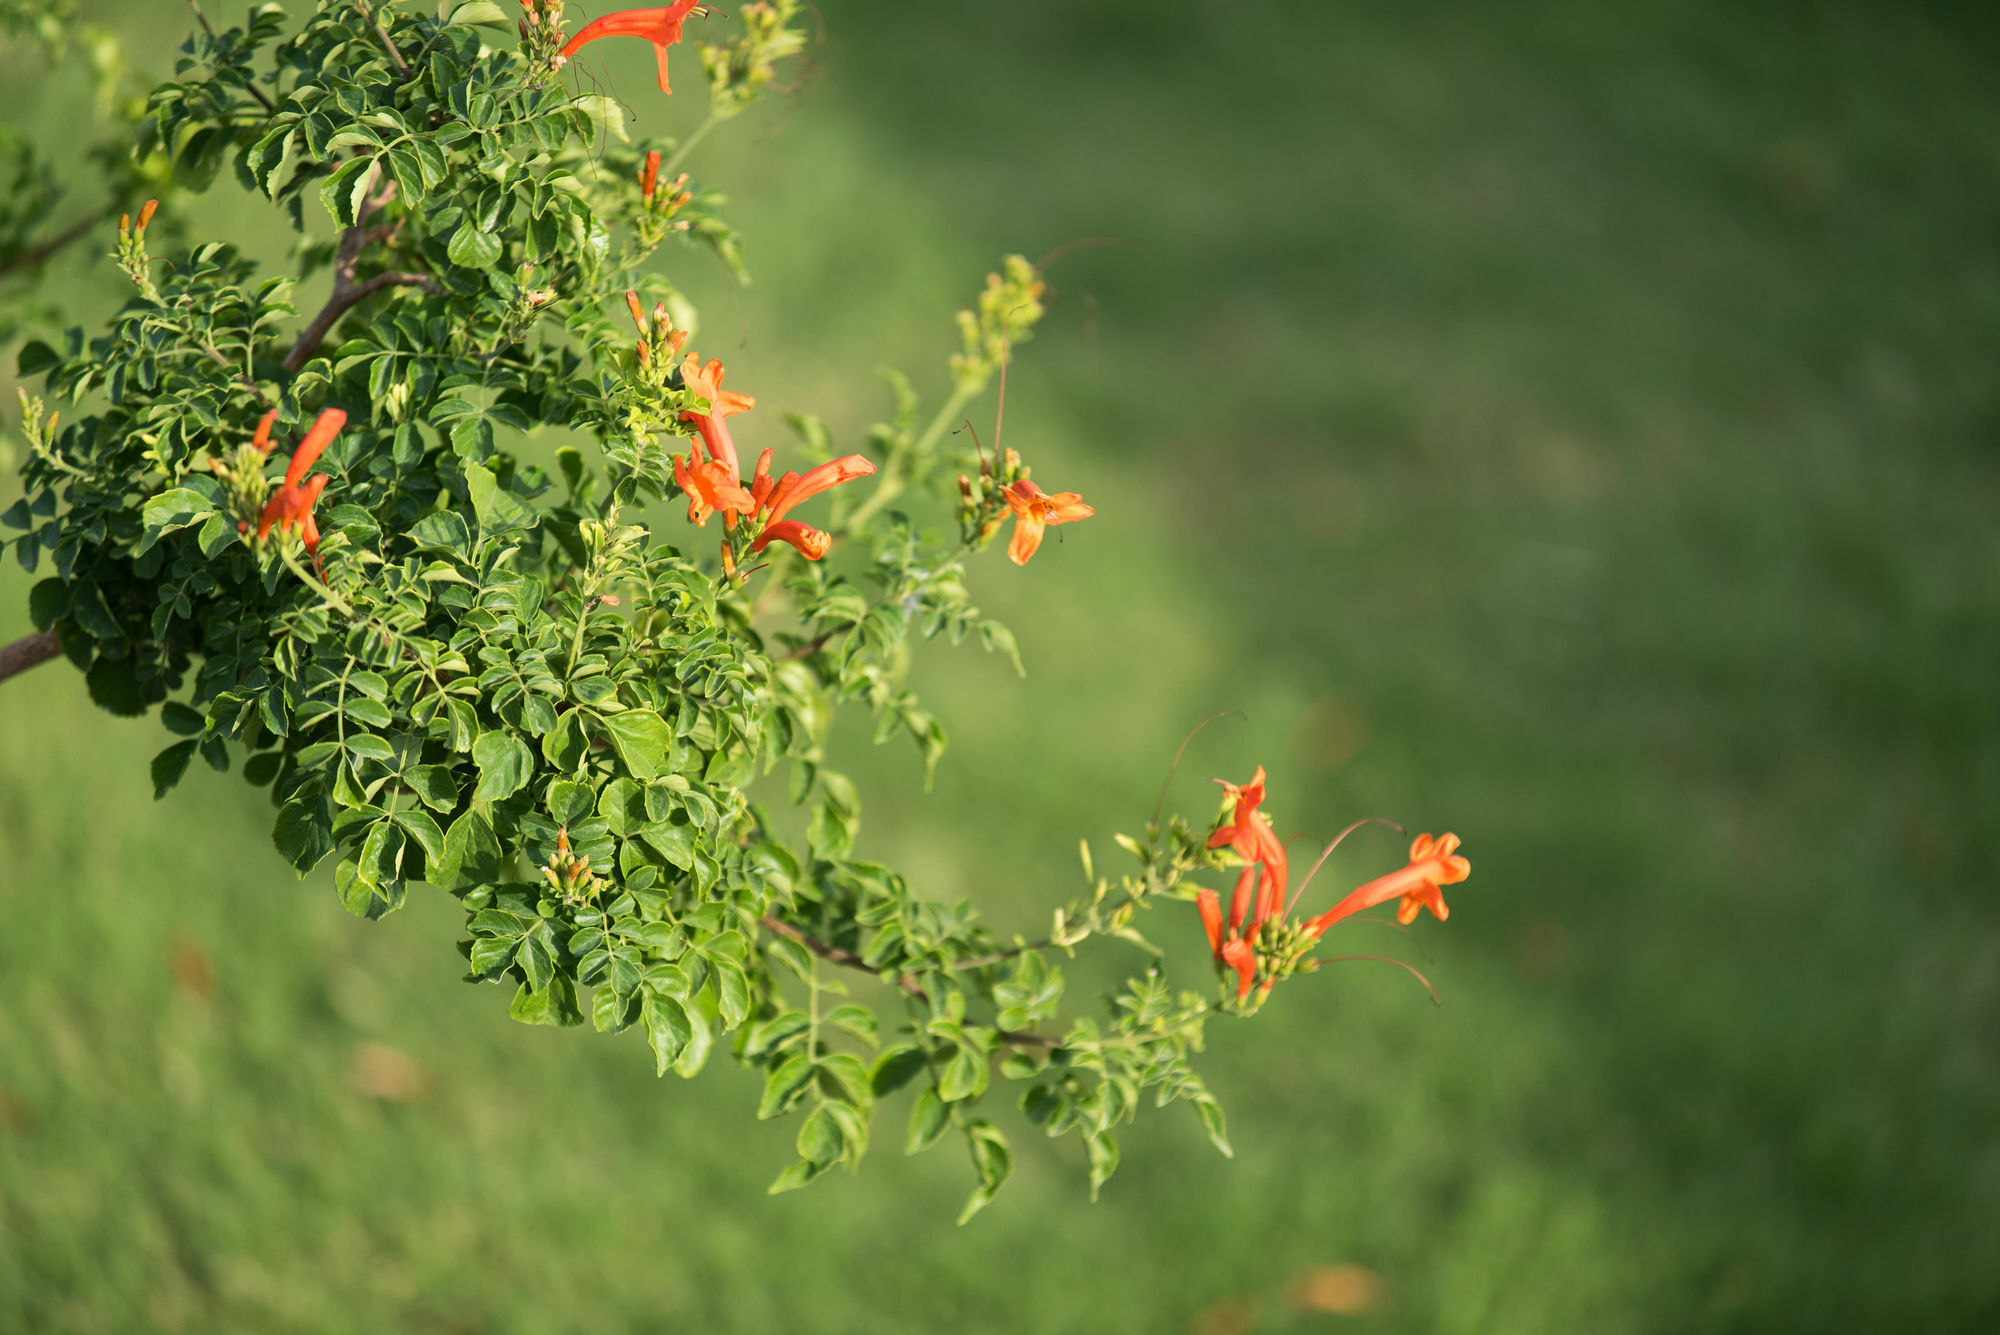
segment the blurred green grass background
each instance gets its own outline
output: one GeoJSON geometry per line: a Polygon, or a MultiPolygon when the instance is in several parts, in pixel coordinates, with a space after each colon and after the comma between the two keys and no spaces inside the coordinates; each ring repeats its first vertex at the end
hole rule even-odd
{"type": "MultiPolygon", "coordinates": [[[[850,447],[887,404],[871,368],[890,361],[939,392],[950,314],[1000,252],[1119,235],[1056,266],[1053,313],[1010,377],[1007,442],[1100,510],[1020,572],[989,556],[977,592],[1020,633],[1028,680],[969,648],[925,653],[918,677],[955,736],[932,796],[902,749],[848,748],[871,796],[862,843],[940,897],[975,896],[1001,928],[1031,930],[1076,884],[1074,844],[1142,824],[1180,734],[1215,709],[1245,710],[1195,743],[1174,800],[1206,815],[1209,777],[1269,766],[1281,829],[1327,833],[1364,814],[1459,832],[1478,867],[1446,927],[1348,929],[1352,949],[1405,952],[1441,986],[1442,1010],[1397,970],[1355,964],[1286,986],[1255,1023],[1216,1026],[1207,1065],[1239,1152],[1221,1161],[1184,1108],[1141,1117],[1101,1204],[1087,1205],[1075,1146],[1021,1136],[1016,1182],[969,1228],[948,1226],[968,1182],[953,1151],[902,1160],[892,1104],[864,1174],[767,1199],[792,1130],[750,1123],[754,1082],[723,1064],[692,1084],[654,1081],[642,1043],[513,1026],[498,992],[460,985],[442,895],[376,926],[346,918],[322,876],[297,884],[271,851],[262,795],[206,771],[155,806],[144,773],[160,728],[99,715],[60,663],[0,687],[0,1327],[25,1330],[798,1331],[1981,1331],[2000,1324],[2000,945],[1992,866],[2000,845],[2000,536],[2000,98],[1993,22],[1974,5],[910,4],[830,1],[798,95],[717,135],[693,165],[729,191],[758,283],[735,295],[704,260],[677,269],[704,301],[703,343],[761,403],[746,441],[778,442],[778,410],[819,410],[850,447]]],[[[56,143],[88,108],[80,79],[7,53],[5,113],[56,143]]],[[[579,63],[630,101],[642,133],[684,130],[700,92],[663,104],[639,42],[579,63]]],[[[163,75],[180,10],[90,3],[163,75]]],[[[284,238],[226,185],[189,211],[275,258],[284,238]]],[[[1344,885],[1396,862],[1395,839],[1357,835],[1332,865],[1344,885]]],[[[1206,968],[1191,914],[1155,924],[1190,982],[1206,968]]],[[[0,634],[25,630],[23,577],[0,575],[0,634]]],[[[56,290],[105,306],[110,279],[61,268],[56,290]]]]}

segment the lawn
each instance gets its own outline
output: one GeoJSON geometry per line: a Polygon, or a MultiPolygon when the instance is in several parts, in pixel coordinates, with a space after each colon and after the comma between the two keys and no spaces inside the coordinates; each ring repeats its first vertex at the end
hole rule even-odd
{"type": "MultiPolygon", "coordinates": [[[[930,795],[914,757],[848,728],[846,758],[870,797],[862,844],[940,898],[974,897],[1003,929],[1033,930],[1077,885],[1075,843],[1142,826],[1185,730],[1230,708],[1192,747],[1169,801],[1205,818],[1217,777],[1268,766],[1282,829],[1329,833],[1364,815],[1460,833],[1477,867],[1444,926],[1342,928],[1353,951],[1404,954],[1440,988],[1441,1009],[1402,971],[1359,962],[1286,986],[1256,1020],[1212,1029],[1208,1079],[1230,1112],[1235,1159],[1218,1158],[1185,1108],[1141,1116],[1101,1202],[1089,1204],[1076,1145],[1018,1138],[1020,1171],[993,1208],[953,1230],[968,1172],[951,1151],[903,1160],[891,1108],[863,1174],[768,1198],[793,1128],[753,1123],[755,1080],[720,1063],[694,1083],[655,1081],[643,1043],[513,1025],[500,992],[458,982],[455,907],[437,894],[376,925],[347,917],[323,875],[298,883],[270,847],[264,794],[205,769],[157,805],[145,772],[163,729],[98,713],[61,662],[0,688],[0,1329],[78,1331],[1283,1332],[1978,1331],[2000,1327],[2000,905],[2000,693],[2000,165],[1994,24],[1972,7],[1161,4],[959,6],[831,3],[801,89],[708,142],[694,168],[727,188],[757,283],[736,293],[705,259],[675,272],[702,301],[708,342],[761,402],[738,438],[776,437],[778,410],[817,410],[850,448],[888,407],[879,362],[941,390],[950,312],[1001,252],[1121,237],[1058,262],[1052,316],[1010,373],[1006,442],[1099,509],[1020,572],[989,554],[975,592],[1020,635],[1028,678],[971,647],[928,647],[916,678],[954,735],[930,795]]],[[[51,141],[87,106],[73,75],[0,47],[1,112],[51,141]]],[[[659,99],[643,44],[586,62],[658,133],[693,111],[659,99]]],[[[1395,838],[1357,834],[1328,866],[1343,888],[1399,860],[1395,838]]],[[[227,183],[197,205],[196,226],[267,227],[227,183]]],[[[1178,977],[1206,979],[1198,923],[1160,922],[1178,977]]],[[[0,573],[0,639],[26,631],[24,576],[0,573]]],[[[115,293],[102,268],[51,275],[100,312],[115,293]]],[[[164,6],[130,31],[169,40],[181,17],[164,6]]]]}

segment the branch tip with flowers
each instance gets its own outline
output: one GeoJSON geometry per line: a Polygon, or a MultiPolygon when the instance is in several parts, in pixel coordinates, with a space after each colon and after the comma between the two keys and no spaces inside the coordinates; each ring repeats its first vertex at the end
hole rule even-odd
{"type": "Polygon", "coordinates": [[[296,281],[219,240],[150,255],[156,201],[122,221],[114,254],[134,293],[99,336],[30,340],[20,351],[25,496],[0,514],[32,587],[34,635],[0,651],[0,678],[60,653],[83,667],[92,697],[119,714],[157,713],[174,738],[151,764],[156,794],[174,789],[195,757],[269,789],[276,851],[301,875],[331,863],[333,891],[356,916],[383,918],[425,884],[458,902],[470,980],[499,986],[518,1022],[640,1035],[659,1072],[694,1077],[719,1052],[762,1073],[758,1118],[795,1117],[797,1157],[771,1188],[789,1191],[863,1158],[878,1111],[907,1089],[905,1149],[961,1142],[975,1179],[962,1221],[988,1204],[1012,1171],[1012,1148],[990,1112],[1008,1085],[1025,1125],[1079,1139],[1093,1197],[1117,1165],[1119,1132],[1143,1101],[1187,1103],[1226,1153],[1224,1114],[1195,1066],[1209,1022],[1254,1014],[1282,979],[1349,956],[1313,956],[1332,926],[1394,899],[1406,924],[1470,872],[1454,835],[1418,838],[1407,862],[1302,922],[1290,916],[1325,855],[1293,895],[1261,768],[1204,820],[1154,812],[1115,875],[1081,851],[1085,891],[1053,907],[1045,935],[1007,940],[859,852],[862,797],[828,748],[841,709],[866,711],[878,742],[907,738],[929,778],[949,739],[908,676],[916,644],[971,640],[1021,666],[1014,635],[973,601],[972,570],[1011,518],[1008,560],[1026,566],[1049,530],[1095,514],[1075,491],[1045,491],[1001,434],[1008,367],[1032,342],[1048,292],[1037,266],[1010,255],[962,312],[934,412],[897,372],[892,414],[853,452],[816,416],[788,414],[793,445],[753,439],[772,419],[695,348],[698,317],[674,277],[695,251],[742,263],[717,195],[679,169],[702,136],[768,92],[804,44],[797,0],[742,5],[736,35],[701,47],[709,112],[679,144],[625,142],[608,99],[571,94],[558,75],[585,44],[616,35],[653,42],[662,92],[689,19],[722,15],[695,2],[610,14],[568,33],[562,0],[524,0],[516,50],[497,50],[431,6],[322,0],[308,16],[266,6],[237,28],[193,33],[180,73],[150,97],[137,147],[185,190],[230,168],[304,233],[330,227],[331,294],[308,318],[291,305],[296,281]],[[1216,977],[1176,989],[1144,915],[1163,902],[1194,900],[1216,977]],[[1150,962],[1094,1005],[1070,1002],[1062,966],[1101,941],[1143,947],[1150,962]],[[949,429],[998,380],[992,448],[949,429]],[[667,501],[698,530],[720,514],[719,550],[649,519],[667,501]],[[592,442],[530,456],[521,438],[550,425],[592,442]],[[873,977],[882,994],[851,999],[836,970],[873,977]],[[787,801],[801,812],[802,838],[770,813],[787,801]],[[1203,881],[1236,872],[1229,906],[1203,881]]]}

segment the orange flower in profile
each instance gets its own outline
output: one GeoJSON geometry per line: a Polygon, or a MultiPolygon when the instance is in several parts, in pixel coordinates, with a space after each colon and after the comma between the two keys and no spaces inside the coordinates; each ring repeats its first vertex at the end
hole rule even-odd
{"type": "MultiPolygon", "coordinates": [[[[683,363],[683,380],[685,387],[712,405],[706,415],[721,419],[746,412],[755,406],[755,397],[721,389],[726,371],[719,359],[712,360],[703,367],[697,354],[690,354],[683,363]]],[[[682,420],[693,420],[704,414],[685,412],[682,420]]]]}
{"type": "MultiPolygon", "coordinates": [[[[1210,848],[1230,847],[1246,861],[1261,864],[1266,882],[1258,898],[1261,918],[1269,915],[1262,910],[1267,903],[1282,900],[1288,874],[1286,854],[1265,816],[1258,809],[1266,795],[1266,775],[1261,765],[1249,783],[1241,786],[1219,781],[1235,803],[1232,819],[1217,829],[1208,842],[1210,848]]],[[[1239,883],[1239,898],[1244,891],[1239,883]]]]}
{"type": "MultiPolygon", "coordinates": [[[[311,510],[331,478],[320,473],[307,480],[305,474],[342,428],[348,415],[341,409],[324,409],[294,452],[283,483],[269,498],[260,515],[256,538],[265,539],[275,526],[280,532],[295,529],[300,533],[306,553],[317,563],[319,533],[311,510]]],[[[273,412],[260,423],[257,442],[269,451],[269,428],[275,417],[273,412]]]]}
{"type": "Polygon", "coordinates": [[[875,466],[861,455],[849,455],[817,466],[804,475],[788,472],[773,484],[768,472],[772,453],[768,449],[761,455],[751,491],[758,512],[764,516],[764,525],[750,548],[756,554],[772,541],[782,541],[794,547],[807,560],[820,561],[831,547],[832,537],[822,530],[785,517],[793,507],[830,488],[875,473],[875,466]]]}
{"type": "Polygon", "coordinates": [[[1240,786],[1223,782],[1224,788],[1235,802],[1231,817],[1210,836],[1209,848],[1229,847],[1248,862],[1237,878],[1225,924],[1218,894],[1210,889],[1197,891],[1197,902],[1216,963],[1235,969],[1239,982],[1238,998],[1249,995],[1256,968],[1255,942],[1267,924],[1284,918],[1283,892],[1288,874],[1284,847],[1259,808],[1266,795],[1266,775],[1261,765],[1249,783],[1240,786]]]}
{"type": "Polygon", "coordinates": [[[789,472],[770,488],[765,500],[770,512],[768,523],[781,522],[790,510],[807,499],[833,487],[875,473],[875,465],[864,457],[857,454],[842,457],[817,466],[803,475],[789,472]]]}
{"type": "Polygon", "coordinates": [[[1471,872],[1471,862],[1456,853],[1461,840],[1449,832],[1436,839],[1424,832],[1411,845],[1408,865],[1363,885],[1327,911],[1305,922],[1302,926],[1316,938],[1341,919],[1400,896],[1397,920],[1406,925],[1414,921],[1424,907],[1442,922],[1450,913],[1441,893],[1441,887],[1465,881],[1471,872]]]}
{"type": "Polygon", "coordinates": [[[596,19],[577,32],[561,50],[560,55],[565,61],[585,44],[603,37],[622,36],[641,37],[653,43],[656,53],[659,86],[662,92],[670,94],[668,63],[669,48],[682,40],[682,23],[692,13],[704,7],[696,0],[676,0],[668,7],[625,10],[596,19]]]}
{"type": "Polygon", "coordinates": [[[1082,501],[1079,494],[1072,492],[1046,494],[1030,479],[1022,478],[1007,487],[1004,494],[1017,522],[1008,549],[1009,558],[1017,565],[1025,565],[1039,547],[1046,527],[1077,521],[1094,515],[1094,509],[1082,501]]]}
{"type": "Polygon", "coordinates": [[[729,485],[734,486],[740,484],[740,470],[733,440],[726,425],[726,418],[746,412],[755,405],[754,397],[720,388],[726,371],[719,359],[710,361],[704,368],[697,355],[690,354],[682,365],[683,386],[711,404],[709,413],[684,411],[680,418],[695,425],[711,459],[725,468],[729,485]]]}
{"type": "Polygon", "coordinates": [[[762,552],[771,541],[782,541],[792,546],[808,560],[817,561],[823,558],[830,547],[831,539],[829,534],[797,520],[784,520],[767,524],[753,542],[750,549],[753,554],[762,552]]]}
{"type": "Polygon", "coordinates": [[[673,472],[676,483],[689,498],[689,519],[698,527],[704,527],[710,514],[720,510],[733,519],[735,513],[749,513],[755,508],[751,497],[734,478],[733,469],[718,461],[701,459],[698,448],[691,459],[674,457],[673,472]]]}
{"type": "Polygon", "coordinates": [[[1254,950],[1248,940],[1234,935],[1236,923],[1231,922],[1229,935],[1225,935],[1219,900],[1214,890],[1203,888],[1197,891],[1197,903],[1215,961],[1220,965],[1226,965],[1236,970],[1239,982],[1238,998],[1247,996],[1254,981],[1256,962],[1254,950]]]}

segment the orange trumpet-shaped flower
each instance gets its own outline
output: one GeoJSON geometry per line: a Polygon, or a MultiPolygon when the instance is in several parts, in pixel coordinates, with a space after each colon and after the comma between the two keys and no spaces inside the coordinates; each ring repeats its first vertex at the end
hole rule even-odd
{"type": "Polygon", "coordinates": [[[1362,885],[1327,911],[1303,923],[1304,929],[1316,937],[1340,920],[1396,897],[1401,899],[1396,919],[1406,925],[1414,921],[1422,909],[1428,908],[1439,921],[1447,918],[1449,910],[1441,894],[1441,887],[1467,880],[1472,864],[1456,852],[1461,840],[1449,832],[1435,839],[1428,833],[1421,834],[1411,845],[1408,866],[1362,885]]]}
{"type": "Polygon", "coordinates": [[[808,560],[817,561],[823,558],[830,547],[831,539],[829,534],[797,520],[784,520],[767,524],[752,543],[750,549],[752,553],[761,553],[768,543],[775,540],[789,544],[808,560]]]}
{"type": "Polygon", "coordinates": [[[747,411],[755,405],[755,397],[721,389],[721,383],[726,372],[719,359],[710,361],[704,368],[697,355],[690,354],[683,363],[682,375],[685,388],[711,404],[708,413],[688,411],[681,413],[682,420],[694,423],[711,459],[725,467],[732,486],[740,481],[740,470],[733,440],[726,425],[727,418],[747,411]]]}
{"type": "MultiPolygon", "coordinates": [[[[706,415],[721,419],[747,412],[755,405],[755,397],[721,389],[726,370],[718,358],[702,366],[698,355],[690,354],[683,363],[683,380],[685,387],[712,405],[706,415]]],[[[688,412],[682,414],[684,420],[692,420],[704,414],[688,412]]]]}
{"type": "Polygon", "coordinates": [[[801,475],[789,471],[770,489],[765,499],[771,524],[782,521],[787,513],[798,504],[835,486],[876,473],[875,464],[856,453],[822,464],[801,475]]]}
{"type": "Polygon", "coordinates": [[[671,94],[668,65],[669,48],[682,40],[682,26],[687,16],[701,7],[697,0],[676,0],[668,7],[625,10],[596,19],[577,32],[561,50],[560,55],[566,60],[585,44],[603,37],[622,36],[640,37],[652,42],[656,53],[659,86],[662,92],[671,94]]]}
{"type": "Polygon", "coordinates": [[[295,451],[288,467],[284,485],[288,488],[297,487],[311,466],[344,426],[347,416],[344,410],[330,408],[322,411],[295,451]]]}
{"type": "MultiPolygon", "coordinates": [[[[311,510],[331,478],[320,473],[307,480],[306,472],[344,426],[348,414],[339,409],[323,410],[292,455],[284,482],[270,496],[260,514],[256,538],[264,540],[275,526],[280,532],[295,528],[301,535],[306,552],[317,562],[319,532],[311,510]]],[[[267,452],[270,448],[269,430],[276,413],[269,413],[260,424],[253,445],[267,452]]]]}
{"type": "Polygon", "coordinates": [[[1077,521],[1094,515],[1094,509],[1083,502],[1076,492],[1063,492],[1052,495],[1045,493],[1031,480],[1023,478],[1012,483],[1005,491],[1007,502],[1016,519],[1016,526],[1008,548],[1008,556],[1016,565],[1025,565],[1039,547],[1046,527],[1077,521]]]}
{"type": "MultiPolygon", "coordinates": [[[[1231,847],[1244,860],[1262,865],[1266,883],[1259,897],[1260,910],[1268,901],[1281,903],[1288,875],[1287,860],[1283,844],[1278,840],[1267,819],[1258,809],[1265,797],[1266,775],[1261,765],[1248,784],[1239,786],[1223,782],[1223,786],[1235,802],[1232,819],[1214,832],[1209,841],[1209,848],[1231,847]]],[[[1269,914],[1260,912],[1259,919],[1269,914]]]]}
{"type": "Polygon", "coordinates": [[[1248,996],[1252,987],[1256,970],[1256,958],[1254,950],[1248,941],[1239,939],[1225,943],[1219,953],[1219,960],[1235,970],[1238,976],[1238,1000],[1248,996]]]}
{"type": "Polygon", "coordinates": [[[1253,983],[1256,967],[1255,951],[1249,940],[1234,935],[1234,925],[1225,937],[1219,898],[1214,890],[1203,888],[1197,891],[1197,904],[1215,961],[1234,969],[1238,975],[1238,997],[1247,996],[1253,983]]]}
{"type": "Polygon", "coordinates": [[[689,519],[699,527],[704,527],[710,514],[719,510],[728,515],[752,512],[755,507],[750,495],[735,481],[733,469],[718,461],[700,459],[698,451],[692,459],[676,457],[673,462],[673,473],[676,482],[689,497],[689,519]]]}

